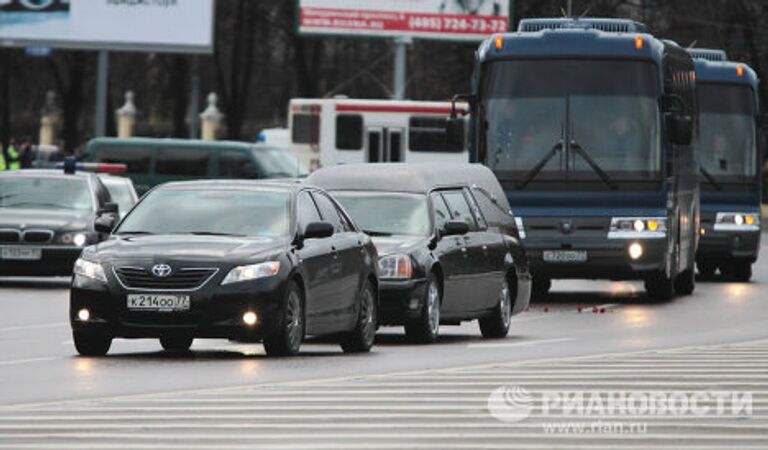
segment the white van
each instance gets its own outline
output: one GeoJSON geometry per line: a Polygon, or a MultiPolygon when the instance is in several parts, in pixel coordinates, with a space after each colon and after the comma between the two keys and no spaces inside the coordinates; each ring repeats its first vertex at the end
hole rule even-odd
{"type": "MultiPolygon", "coordinates": [[[[449,145],[446,138],[445,122],[451,112],[451,102],[445,102],[342,99],[329,99],[294,99],[290,101],[288,123],[291,141],[290,150],[306,167],[315,168],[350,163],[377,162],[468,162],[466,145],[449,145]]],[[[467,104],[457,104],[457,110],[464,113],[467,109],[467,104]]]]}

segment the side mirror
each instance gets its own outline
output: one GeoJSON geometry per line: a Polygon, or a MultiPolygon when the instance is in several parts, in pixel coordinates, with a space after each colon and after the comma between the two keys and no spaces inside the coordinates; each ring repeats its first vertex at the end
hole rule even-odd
{"type": "Polygon", "coordinates": [[[114,217],[106,216],[101,216],[96,219],[94,223],[94,228],[97,232],[106,234],[110,234],[114,228],[116,220],[114,217]]]}
{"type": "Polygon", "coordinates": [[[100,215],[111,214],[115,214],[115,215],[119,214],[119,205],[116,203],[109,202],[111,203],[105,203],[103,207],[102,208],[98,210],[97,215],[102,216],[100,215]]]}
{"type": "Polygon", "coordinates": [[[667,117],[667,127],[670,138],[674,145],[686,146],[691,144],[693,135],[693,120],[691,116],[669,114],[667,117]]]}
{"type": "Polygon", "coordinates": [[[331,223],[327,222],[312,222],[307,225],[304,231],[302,238],[305,239],[318,239],[327,238],[333,236],[334,232],[334,227],[331,223]]]}
{"type": "Polygon", "coordinates": [[[452,117],[446,120],[445,130],[446,132],[446,143],[449,148],[463,148],[464,144],[465,124],[463,119],[456,117],[452,117]]]}
{"type": "Polygon", "coordinates": [[[458,235],[462,235],[466,234],[470,231],[469,226],[466,222],[460,221],[450,221],[445,224],[441,234],[445,236],[458,235]]]}

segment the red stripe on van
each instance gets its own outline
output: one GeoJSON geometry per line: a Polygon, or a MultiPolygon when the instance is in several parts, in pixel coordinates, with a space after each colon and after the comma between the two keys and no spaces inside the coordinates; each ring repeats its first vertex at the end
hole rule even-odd
{"type": "MultiPolygon", "coordinates": [[[[341,112],[369,112],[392,113],[412,113],[433,114],[448,115],[452,112],[450,106],[443,107],[427,106],[384,105],[336,105],[336,111],[341,112]]],[[[464,109],[457,105],[457,110],[461,111],[464,109]]]]}

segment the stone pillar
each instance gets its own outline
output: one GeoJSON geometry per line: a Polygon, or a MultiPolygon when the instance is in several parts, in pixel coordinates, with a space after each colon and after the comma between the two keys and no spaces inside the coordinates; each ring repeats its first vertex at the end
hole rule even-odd
{"type": "Polygon", "coordinates": [[[200,114],[201,124],[201,139],[207,141],[212,141],[216,140],[220,124],[223,118],[223,114],[219,110],[217,106],[218,96],[214,93],[210,93],[207,98],[207,108],[200,114]]]}
{"type": "Polygon", "coordinates": [[[129,138],[133,137],[134,130],[137,111],[134,101],[135,96],[134,92],[129,90],[125,94],[125,102],[123,106],[116,110],[118,137],[121,138],[129,138]]]}
{"type": "Polygon", "coordinates": [[[41,117],[38,143],[41,145],[54,145],[58,134],[58,130],[61,122],[60,110],[56,104],[56,93],[50,89],[46,94],[46,102],[41,111],[41,117]]]}

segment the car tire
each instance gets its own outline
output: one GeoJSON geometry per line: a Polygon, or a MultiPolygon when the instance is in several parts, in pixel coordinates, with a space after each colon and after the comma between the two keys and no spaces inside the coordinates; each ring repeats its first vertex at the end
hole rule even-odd
{"type": "Polygon", "coordinates": [[[366,281],[358,296],[358,316],[356,321],[355,328],[344,336],[340,343],[342,350],[346,353],[358,353],[369,352],[374,343],[377,327],[377,299],[375,291],[370,281],[366,281]]]}
{"type": "Polygon", "coordinates": [[[410,342],[425,343],[433,343],[439,338],[440,310],[442,294],[437,277],[432,273],[427,280],[427,288],[419,316],[417,319],[407,321],[404,326],[406,337],[410,342]]]}
{"type": "Polygon", "coordinates": [[[730,263],[725,271],[724,270],[725,274],[730,280],[738,282],[749,282],[752,276],[752,267],[751,263],[738,261],[730,263]]]}
{"type": "Polygon", "coordinates": [[[482,336],[485,338],[503,338],[507,336],[510,326],[513,303],[511,291],[509,283],[505,276],[499,294],[499,302],[495,307],[492,314],[479,320],[479,324],[482,336]]]}
{"type": "Polygon", "coordinates": [[[188,352],[193,342],[194,338],[190,336],[172,335],[164,336],[159,339],[161,345],[165,351],[172,352],[188,352]]]}
{"type": "Polygon", "coordinates": [[[665,272],[657,272],[648,276],[645,281],[645,290],[651,298],[657,301],[668,301],[674,296],[674,284],[671,278],[667,276],[665,272]]]}
{"type": "Polygon", "coordinates": [[[693,269],[689,269],[681,273],[676,276],[674,282],[674,291],[678,294],[687,296],[692,294],[695,289],[695,277],[693,269]]]}
{"type": "Polygon", "coordinates": [[[50,10],[55,8],[57,2],[54,0],[19,0],[19,4],[23,10],[30,11],[43,11],[50,10]]]}
{"type": "Polygon", "coordinates": [[[284,305],[281,315],[279,326],[275,333],[264,338],[263,345],[268,356],[293,356],[298,354],[304,337],[305,325],[305,321],[303,307],[303,298],[302,293],[298,285],[292,281],[286,290],[284,305]]]}
{"type": "Polygon", "coordinates": [[[73,339],[75,347],[78,353],[83,356],[103,356],[107,354],[111,346],[112,338],[106,335],[80,332],[73,332],[73,339]]]}
{"type": "Polygon", "coordinates": [[[534,276],[532,286],[532,294],[534,298],[543,297],[547,295],[551,289],[552,283],[551,279],[547,278],[538,277],[534,276]]]}
{"type": "Polygon", "coordinates": [[[707,280],[713,279],[714,278],[717,267],[715,264],[707,263],[697,263],[697,267],[701,278],[707,280]]]}

